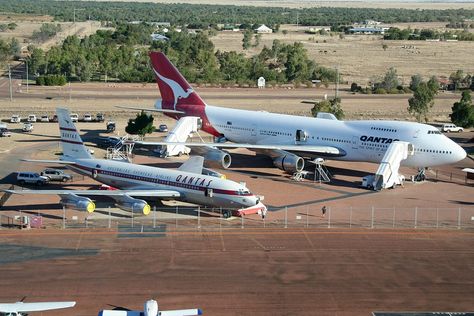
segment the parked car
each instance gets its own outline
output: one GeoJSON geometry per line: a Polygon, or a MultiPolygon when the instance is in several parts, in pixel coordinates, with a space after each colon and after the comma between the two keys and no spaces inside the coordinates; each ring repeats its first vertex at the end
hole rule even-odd
{"type": "Polygon", "coordinates": [[[42,115],[40,119],[41,122],[49,122],[49,118],[48,115],[42,115]]]}
{"type": "Polygon", "coordinates": [[[168,130],[168,128],[166,124],[163,124],[159,125],[159,131],[162,132],[167,132],[168,130]]]}
{"type": "Polygon", "coordinates": [[[88,113],[86,114],[84,114],[83,119],[84,122],[91,122],[92,120],[92,115],[88,113]]]}
{"type": "Polygon", "coordinates": [[[24,132],[32,132],[34,128],[33,124],[29,122],[25,123],[24,124],[22,130],[24,132]]]}
{"type": "Polygon", "coordinates": [[[10,121],[12,123],[20,123],[21,121],[21,117],[18,115],[12,115],[10,121]]]}
{"type": "Polygon", "coordinates": [[[451,123],[447,124],[443,124],[441,128],[442,133],[443,132],[448,132],[446,133],[453,132],[462,132],[465,130],[461,127],[459,127],[454,124],[450,124],[451,123]]]}
{"type": "Polygon", "coordinates": [[[107,131],[109,133],[114,132],[116,128],[116,123],[112,121],[108,121],[106,125],[107,131]]]}
{"type": "Polygon", "coordinates": [[[20,185],[29,184],[43,185],[48,183],[48,178],[37,173],[33,172],[21,172],[17,174],[17,181],[20,185]]]}
{"type": "Polygon", "coordinates": [[[64,182],[72,180],[72,175],[65,173],[61,170],[53,169],[48,168],[41,172],[41,176],[47,177],[49,180],[47,181],[60,181],[64,182]]]}
{"type": "Polygon", "coordinates": [[[0,136],[3,137],[11,137],[11,132],[6,128],[0,128],[0,136]]]}
{"type": "Polygon", "coordinates": [[[32,114],[30,114],[27,119],[28,122],[36,122],[37,120],[36,115],[32,114]]]}
{"type": "Polygon", "coordinates": [[[96,116],[96,121],[98,122],[102,122],[106,119],[105,118],[104,114],[100,113],[97,113],[96,116]]]}
{"type": "Polygon", "coordinates": [[[71,112],[70,117],[73,123],[74,122],[78,122],[79,118],[78,114],[76,113],[72,113],[71,112]]]}

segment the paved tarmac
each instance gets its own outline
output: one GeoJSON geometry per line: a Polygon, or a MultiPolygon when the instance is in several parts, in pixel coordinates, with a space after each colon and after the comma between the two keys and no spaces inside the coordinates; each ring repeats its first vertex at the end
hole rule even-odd
{"type": "Polygon", "coordinates": [[[470,311],[474,310],[473,232],[431,231],[369,231],[284,229],[268,230],[229,230],[221,232],[171,232],[155,238],[117,238],[116,231],[0,231],[0,241],[3,246],[2,255],[10,257],[10,262],[0,261],[0,301],[14,301],[26,296],[28,301],[65,300],[77,300],[75,309],[49,313],[47,315],[96,315],[99,309],[111,307],[107,304],[137,309],[149,298],[158,299],[160,306],[167,309],[201,307],[206,315],[370,315],[370,311],[470,311]],[[26,260],[23,251],[28,253],[30,258],[26,260]]]}

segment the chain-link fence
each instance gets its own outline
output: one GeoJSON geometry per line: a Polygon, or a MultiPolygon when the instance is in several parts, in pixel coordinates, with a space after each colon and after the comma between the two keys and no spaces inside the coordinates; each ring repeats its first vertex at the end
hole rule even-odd
{"type": "Polygon", "coordinates": [[[223,210],[186,207],[160,208],[154,208],[148,216],[118,210],[110,208],[97,210],[83,219],[68,216],[68,210],[64,210],[64,219],[59,225],[64,228],[107,228],[125,232],[138,232],[142,233],[153,232],[197,230],[219,230],[231,228],[301,228],[392,229],[474,229],[474,207],[445,208],[425,207],[398,208],[376,207],[327,207],[324,213],[319,209],[310,206],[286,207],[269,210],[265,219],[257,215],[228,217],[223,210]]]}

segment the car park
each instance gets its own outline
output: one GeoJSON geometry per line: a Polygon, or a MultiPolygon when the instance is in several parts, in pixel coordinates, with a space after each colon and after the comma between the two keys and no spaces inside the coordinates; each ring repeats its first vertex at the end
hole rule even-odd
{"type": "Polygon", "coordinates": [[[162,124],[160,125],[159,126],[159,132],[167,132],[168,130],[168,128],[166,124],[162,124]]]}
{"type": "Polygon", "coordinates": [[[61,182],[71,181],[73,177],[72,176],[72,175],[65,173],[61,170],[56,169],[52,169],[48,168],[41,172],[41,176],[47,177],[49,180],[47,181],[63,181],[61,182]]]}
{"type": "Polygon", "coordinates": [[[453,132],[462,132],[465,130],[461,127],[459,127],[454,124],[449,123],[447,124],[443,124],[441,128],[442,133],[443,132],[448,132],[446,133],[453,132]]]}
{"type": "Polygon", "coordinates": [[[20,185],[29,184],[43,185],[48,183],[48,178],[44,176],[42,176],[38,173],[32,172],[19,172],[17,175],[17,181],[20,185]]]}
{"type": "Polygon", "coordinates": [[[29,122],[25,123],[24,124],[22,130],[24,132],[32,132],[34,128],[33,124],[29,122]]]}
{"type": "Polygon", "coordinates": [[[78,122],[79,118],[78,114],[74,113],[72,113],[71,112],[70,117],[73,123],[74,122],[78,122]]]}
{"type": "Polygon", "coordinates": [[[41,122],[49,122],[49,118],[48,115],[42,115],[40,119],[41,122]]]}
{"type": "Polygon", "coordinates": [[[12,115],[10,121],[12,123],[20,123],[21,121],[21,117],[18,115],[12,115]]]}
{"type": "Polygon", "coordinates": [[[28,115],[27,121],[30,122],[36,122],[37,120],[36,115],[32,114],[28,115]]]}
{"type": "Polygon", "coordinates": [[[0,136],[3,137],[11,137],[11,132],[6,128],[0,128],[0,136]]]}
{"type": "Polygon", "coordinates": [[[83,119],[84,122],[91,122],[92,120],[92,115],[88,113],[86,114],[84,114],[83,119]]]}

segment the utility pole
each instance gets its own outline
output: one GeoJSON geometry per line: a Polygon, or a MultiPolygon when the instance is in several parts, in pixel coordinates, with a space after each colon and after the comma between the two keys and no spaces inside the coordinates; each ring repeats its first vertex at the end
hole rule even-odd
{"type": "Polygon", "coordinates": [[[26,69],[26,90],[28,94],[29,91],[29,80],[28,65],[28,61],[29,60],[25,59],[26,69]]]}
{"type": "Polygon", "coordinates": [[[10,100],[11,102],[13,101],[12,94],[12,86],[11,71],[10,65],[8,65],[8,69],[9,85],[10,100]]]}

